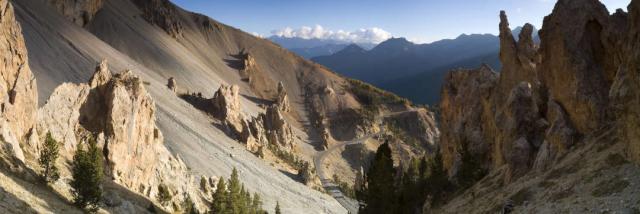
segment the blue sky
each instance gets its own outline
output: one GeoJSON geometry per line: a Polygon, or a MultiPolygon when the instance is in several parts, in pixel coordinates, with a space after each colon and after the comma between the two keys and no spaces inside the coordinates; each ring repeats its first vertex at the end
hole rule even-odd
{"type": "MultiPolygon", "coordinates": [[[[491,33],[496,34],[498,30],[498,15],[500,10],[506,10],[512,27],[518,26],[528,22],[538,27],[542,24],[543,17],[549,14],[555,4],[555,0],[357,0],[205,0],[171,0],[176,4],[186,9],[207,15],[217,20],[251,33],[255,33],[265,36],[269,36],[276,32],[283,33],[285,28],[291,28],[295,35],[303,35],[299,29],[304,26],[318,29],[317,25],[321,26],[321,31],[311,31],[325,35],[335,35],[337,31],[342,30],[345,35],[357,37],[362,34],[371,34],[375,35],[366,38],[378,38],[386,36],[404,37],[417,42],[429,42],[447,38],[454,38],[463,33],[491,33]],[[361,33],[350,33],[358,30],[361,33]]],[[[601,0],[611,12],[618,8],[625,8],[631,0],[601,0]]]]}

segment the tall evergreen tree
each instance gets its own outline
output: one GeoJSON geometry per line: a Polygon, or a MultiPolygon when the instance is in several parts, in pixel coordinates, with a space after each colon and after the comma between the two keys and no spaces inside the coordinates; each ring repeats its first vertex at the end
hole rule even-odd
{"type": "Polygon", "coordinates": [[[459,154],[461,158],[461,164],[459,172],[457,174],[457,181],[461,188],[465,189],[470,187],[483,177],[486,175],[486,171],[482,167],[477,157],[469,151],[467,143],[462,143],[459,150],[459,154]]]}
{"type": "Polygon", "coordinates": [[[443,163],[442,156],[441,152],[437,151],[436,150],[434,158],[429,162],[429,168],[430,172],[428,177],[426,180],[426,184],[425,191],[432,196],[432,204],[436,204],[441,202],[445,196],[446,192],[449,191],[452,185],[449,179],[443,163]]]}
{"type": "Polygon", "coordinates": [[[97,211],[99,203],[102,197],[102,192],[103,164],[103,158],[101,153],[96,144],[94,139],[90,138],[88,143],[89,147],[87,151],[85,151],[82,144],[79,144],[76,152],[73,158],[72,169],[72,177],[73,179],[71,183],[72,191],[74,198],[74,203],[78,206],[90,212],[94,212],[97,211]]]}
{"type": "Polygon", "coordinates": [[[227,207],[228,195],[227,188],[225,182],[225,180],[221,178],[218,182],[216,187],[216,191],[213,193],[213,197],[212,208],[213,213],[227,213],[227,207]]]}
{"type": "Polygon", "coordinates": [[[39,157],[38,161],[40,165],[44,170],[42,175],[43,179],[47,182],[51,182],[55,181],[59,179],[59,173],[58,169],[56,165],[57,158],[59,157],[59,145],[57,141],[53,138],[50,132],[47,132],[44,147],[40,153],[40,157],[39,157]]]}
{"type": "Polygon", "coordinates": [[[229,192],[229,195],[227,199],[228,204],[227,205],[228,209],[230,209],[230,213],[236,214],[240,214],[242,212],[243,196],[241,193],[242,189],[242,185],[239,180],[239,176],[236,168],[234,168],[228,182],[229,184],[228,188],[229,192]]]}
{"type": "Polygon", "coordinates": [[[394,171],[393,162],[391,150],[387,141],[378,148],[378,149],[373,160],[369,171],[367,174],[367,182],[368,186],[366,196],[363,201],[364,201],[366,205],[362,211],[362,213],[395,213],[397,205],[397,199],[394,183],[394,171]]]}

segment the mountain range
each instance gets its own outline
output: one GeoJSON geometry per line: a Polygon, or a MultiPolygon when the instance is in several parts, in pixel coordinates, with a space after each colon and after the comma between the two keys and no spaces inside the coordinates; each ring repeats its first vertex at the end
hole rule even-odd
{"type": "MultiPolygon", "coordinates": [[[[319,39],[315,38],[307,39],[295,37],[273,36],[268,37],[269,40],[307,59],[310,59],[314,57],[321,56],[331,55],[343,49],[353,43],[346,41],[335,40],[329,39],[319,39]]],[[[359,46],[369,50],[377,44],[369,43],[358,43],[359,46]]]]}
{"type": "MultiPolygon", "coordinates": [[[[443,77],[446,71],[455,68],[473,68],[483,64],[487,64],[496,69],[500,69],[499,54],[499,36],[488,34],[473,34],[469,35],[463,34],[454,39],[446,39],[427,44],[415,44],[403,38],[393,38],[381,43],[369,51],[352,45],[332,55],[315,57],[312,60],[348,77],[361,80],[398,94],[409,99],[414,102],[424,104],[436,104],[439,100],[439,92],[442,85],[443,77]]],[[[534,40],[539,41],[537,30],[533,30],[534,40]]],[[[517,27],[513,30],[517,35],[520,31],[521,27],[517,27]]]]}

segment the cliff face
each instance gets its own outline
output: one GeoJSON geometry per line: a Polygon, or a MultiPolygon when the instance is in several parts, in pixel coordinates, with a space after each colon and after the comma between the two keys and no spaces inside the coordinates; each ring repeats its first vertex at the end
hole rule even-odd
{"type": "Polygon", "coordinates": [[[0,140],[3,144],[0,150],[9,154],[24,162],[24,154],[19,143],[27,141],[29,133],[33,131],[37,115],[37,90],[35,78],[30,69],[28,62],[27,52],[21,28],[16,21],[13,6],[6,0],[0,1],[0,11],[4,11],[0,15],[0,35],[3,39],[0,43],[0,140]]]}
{"type": "Polygon", "coordinates": [[[540,34],[541,42],[539,49],[531,40],[531,25],[525,25],[517,43],[512,36],[505,12],[500,13],[501,61],[504,67],[499,75],[486,67],[475,70],[452,71],[447,76],[442,92],[442,135],[441,143],[445,166],[454,174],[459,160],[459,149],[466,144],[473,154],[479,158],[486,169],[496,169],[506,166],[507,170],[504,179],[508,182],[534,169],[543,171],[573,149],[574,145],[584,142],[585,138],[600,130],[610,128],[613,123],[629,149],[630,159],[638,160],[638,112],[634,106],[638,103],[637,60],[638,34],[637,17],[640,12],[637,8],[640,1],[634,0],[629,7],[629,14],[619,10],[611,16],[605,7],[598,0],[559,0],[552,14],[546,17],[540,34]]]}

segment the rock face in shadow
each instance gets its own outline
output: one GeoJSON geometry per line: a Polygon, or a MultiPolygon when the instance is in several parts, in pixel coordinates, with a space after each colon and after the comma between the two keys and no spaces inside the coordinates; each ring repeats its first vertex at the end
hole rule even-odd
{"type": "Polygon", "coordinates": [[[615,44],[622,44],[621,52],[616,56],[621,56],[622,62],[617,68],[617,72],[609,94],[611,99],[613,112],[616,118],[616,123],[621,140],[628,144],[627,154],[635,163],[640,163],[640,123],[640,109],[637,107],[640,103],[640,31],[640,1],[633,0],[628,7],[629,12],[628,16],[621,11],[616,12],[613,16],[613,20],[619,20],[614,23],[628,23],[628,27],[622,29],[628,29],[628,32],[623,32],[619,35],[625,35],[626,40],[622,40],[622,42],[615,42],[615,44]],[[628,20],[624,21],[626,17],[628,20]]]}
{"type": "Polygon", "coordinates": [[[86,26],[92,20],[102,7],[104,3],[103,0],[47,0],[49,4],[55,8],[66,18],[72,22],[80,26],[86,26]]]}
{"type": "Polygon", "coordinates": [[[441,142],[444,161],[451,174],[455,173],[459,155],[458,149],[463,145],[468,145],[472,153],[480,158],[484,167],[491,170],[507,165],[506,183],[524,174],[532,168],[542,171],[572,149],[583,137],[614,123],[620,126],[620,132],[630,145],[630,153],[633,158],[638,126],[634,105],[637,100],[637,91],[635,59],[638,55],[634,48],[639,41],[631,41],[636,34],[631,33],[635,27],[632,20],[634,16],[633,7],[638,1],[633,1],[629,16],[620,10],[611,16],[598,0],[559,0],[552,14],[546,17],[540,34],[541,43],[539,48],[534,45],[530,36],[532,25],[524,26],[517,42],[510,31],[506,14],[501,11],[500,18],[501,59],[503,68],[499,75],[482,68],[470,71],[453,71],[447,76],[441,103],[443,136],[441,142]]]}
{"type": "Polygon", "coordinates": [[[36,80],[29,67],[27,52],[21,28],[15,19],[13,7],[7,0],[0,0],[0,7],[0,37],[3,38],[0,42],[0,141],[0,151],[20,160],[24,161],[24,153],[20,146],[21,142],[27,142],[29,133],[33,133],[33,129],[37,118],[37,91],[36,80]]]}

